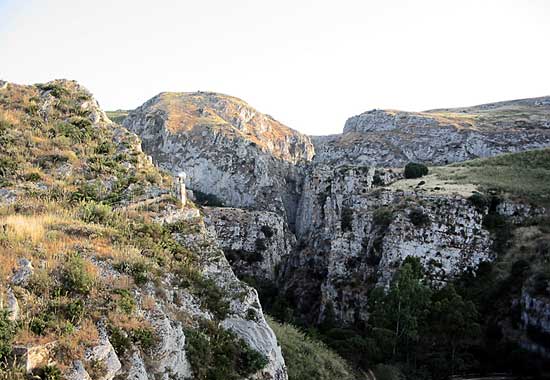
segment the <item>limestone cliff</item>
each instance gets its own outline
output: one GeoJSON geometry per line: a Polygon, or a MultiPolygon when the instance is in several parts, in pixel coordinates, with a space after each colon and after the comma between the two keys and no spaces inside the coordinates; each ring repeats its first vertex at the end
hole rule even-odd
{"type": "Polygon", "coordinates": [[[311,138],[315,146],[316,161],[323,163],[337,163],[372,164],[390,167],[399,167],[410,161],[421,162],[439,165],[481,157],[488,157],[507,152],[516,152],[550,145],[550,97],[545,97],[488,104],[479,106],[451,109],[442,109],[416,113],[391,110],[372,110],[347,119],[342,135],[322,136],[311,138]]]}
{"type": "Polygon", "coordinates": [[[216,93],[197,92],[193,93],[161,93],[130,113],[122,125],[141,136],[143,147],[161,167],[174,172],[182,170],[189,174],[188,185],[193,190],[218,197],[228,206],[260,209],[274,211],[288,216],[288,220],[292,222],[300,193],[301,178],[303,173],[299,164],[310,160],[313,155],[313,146],[307,137],[283,125],[267,115],[262,114],[239,99],[216,93]]]}

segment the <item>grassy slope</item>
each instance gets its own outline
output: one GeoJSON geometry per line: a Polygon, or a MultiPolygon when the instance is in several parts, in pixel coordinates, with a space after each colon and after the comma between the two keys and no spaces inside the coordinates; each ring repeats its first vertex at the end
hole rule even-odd
{"type": "Polygon", "coordinates": [[[474,184],[482,191],[495,190],[513,198],[544,206],[550,205],[550,148],[519,153],[507,154],[490,158],[473,160],[433,169],[440,179],[453,183],[462,184],[474,184]]]}
{"type": "Polygon", "coordinates": [[[283,354],[288,370],[289,380],[308,380],[312,379],[323,380],[330,380],[334,379],[343,380],[350,380],[356,378],[349,366],[340,356],[326,346],[321,342],[309,337],[290,324],[282,324],[277,322],[270,318],[268,322],[277,337],[278,341],[282,348],[283,354]]]}
{"type": "MultiPolygon", "coordinates": [[[[86,349],[98,345],[98,321],[106,324],[113,346],[123,360],[133,346],[147,354],[156,343],[155,331],[144,317],[144,311],[153,310],[159,300],[151,296],[136,297],[144,283],[156,285],[171,272],[176,285],[185,288],[200,300],[201,307],[215,315],[211,326],[197,328],[192,316],[181,312],[178,316],[195,339],[188,339],[186,348],[197,378],[206,378],[201,373],[223,373],[223,379],[242,377],[256,371],[261,361],[236,337],[222,330],[217,323],[228,310],[227,295],[212,282],[202,277],[200,269],[207,248],[181,245],[172,233],[199,235],[203,226],[196,222],[180,222],[169,226],[153,222],[160,212],[177,207],[176,201],[167,196],[149,208],[124,208],[126,204],[152,191],[168,191],[172,180],[152,166],[140,150],[138,138],[105,120],[94,123],[98,110],[89,107],[94,102],[90,94],[74,82],[56,81],[45,85],[29,86],[9,85],[0,91],[0,191],[17,195],[17,199],[11,204],[0,198],[0,299],[5,306],[9,280],[21,257],[31,260],[35,269],[28,284],[11,285],[21,308],[21,318],[15,326],[0,316],[0,378],[16,379],[16,374],[6,372],[1,362],[8,358],[12,345],[32,345],[58,341],[54,360],[61,369],[68,368],[74,360],[82,360],[86,349]],[[212,346],[210,336],[224,340],[222,348],[212,346]]],[[[87,370],[99,379],[101,368],[94,368],[94,363],[86,362],[87,370]]]]}

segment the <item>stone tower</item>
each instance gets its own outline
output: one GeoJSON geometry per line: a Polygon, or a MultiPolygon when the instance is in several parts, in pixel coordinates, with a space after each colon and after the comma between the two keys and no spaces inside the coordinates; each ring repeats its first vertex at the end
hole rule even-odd
{"type": "Polygon", "coordinates": [[[175,191],[177,199],[181,202],[182,206],[182,208],[185,207],[187,199],[185,180],[187,176],[185,172],[180,172],[175,179],[175,191]]]}

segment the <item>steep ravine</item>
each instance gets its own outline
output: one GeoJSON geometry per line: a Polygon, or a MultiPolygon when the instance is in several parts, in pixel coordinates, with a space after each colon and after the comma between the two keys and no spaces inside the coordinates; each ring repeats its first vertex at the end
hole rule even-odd
{"type": "MultiPolygon", "coordinates": [[[[481,263],[495,261],[498,235],[487,227],[486,219],[506,217],[516,226],[544,214],[546,210],[517,199],[480,207],[468,198],[477,191],[487,191],[476,185],[452,183],[442,177],[432,184],[423,180],[403,180],[403,166],[410,161],[439,165],[550,146],[550,104],[545,97],[450,110],[439,110],[417,113],[375,110],[348,119],[342,135],[311,138],[285,128],[293,139],[263,134],[267,127],[250,126],[244,136],[240,131],[255,110],[244,117],[233,110],[231,122],[215,120],[191,121],[180,115],[203,115],[187,104],[189,96],[218,117],[221,110],[243,107],[233,99],[216,94],[179,94],[178,112],[172,116],[173,98],[168,102],[159,95],[129,114],[123,125],[142,136],[144,149],[162,167],[173,172],[183,170],[190,174],[189,187],[199,192],[208,207],[222,203],[232,208],[207,207],[205,221],[218,239],[236,274],[273,295],[274,290],[285,299],[295,317],[311,325],[329,322],[342,326],[356,326],[368,322],[369,295],[374,286],[388,287],[393,275],[407,257],[417,257],[426,271],[428,283],[435,289],[476,270],[481,263]]],[[[523,305],[523,325],[546,326],[546,304],[525,294],[512,302],[523,305]]],[[[522,345],[536,352],[544,349],[527,339],[522,345]]]]}

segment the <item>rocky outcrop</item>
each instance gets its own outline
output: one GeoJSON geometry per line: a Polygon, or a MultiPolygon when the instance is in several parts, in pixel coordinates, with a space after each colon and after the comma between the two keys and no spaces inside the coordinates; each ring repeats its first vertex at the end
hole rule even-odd
{"type": "Polygon", "coordinates": [[[289,261],[286,283],[292,299],[296,300],[301,311],[317,318],[316,322],[322,321],[327,314],[339,321],[348,324],[367,319],[367,293],[374,285],[387,286],[395,270],[407,256],[418,257],[430,275],[430,279],[435,286],[469,269],[476,268],[480,262],[491,260],[489,233],[482,228],[482,214],[465,199],[459,196],[436,196],[414,191],[404,192],[373,185],[375,175],[381,176],[374,168],[353,166],[340,166],[333,169],[326,167],[317,167],[305,181],[304,192],[298,212],[298,235],[302,241],[297,245],[302,248],[289,261]]]}
{"type": "Polygon", "coordinates": [[[281,264],[287,260],[295,245],[295,237],[289,230],[284,218],[275,213],[263,211],[253,211],[231,208],[205,208],[206,222],[216,235],[219,243],[236,274],[240,277],[253,277],[257,279],[275,281],[278,275],[281,264]]]}
{"type": "Polygon", "coordinates": [[[288,221],[293,221],[298,200],[303,172],[298,164],[309,161],[313,155],[313,147],[309,138],[258,112],[239,99],[219,94],[201,93],[163,93],[151,99],[129,114],[122,125],[141,136],[143,147],[160,166],[174,173],[182,170],[188,174],[186,185],[197,193],[216,196],[228,206],[262,209],[288,216],[288,221]]]}
{"type": "Polygon", "coordinates": [[[416,113],[390,110],[372,110],[347,119],[342,135],[322,136],[312,138],[315,148],[315,161],[321,163],[342,163],[376,165],[388,167],[400,167],[411,161],[440,165],[482,157],[488,157],[509,152],[516,152],[550,146],[550,107],[547,98],[534,98],[465,108],[436,110],[416,113]]]}

